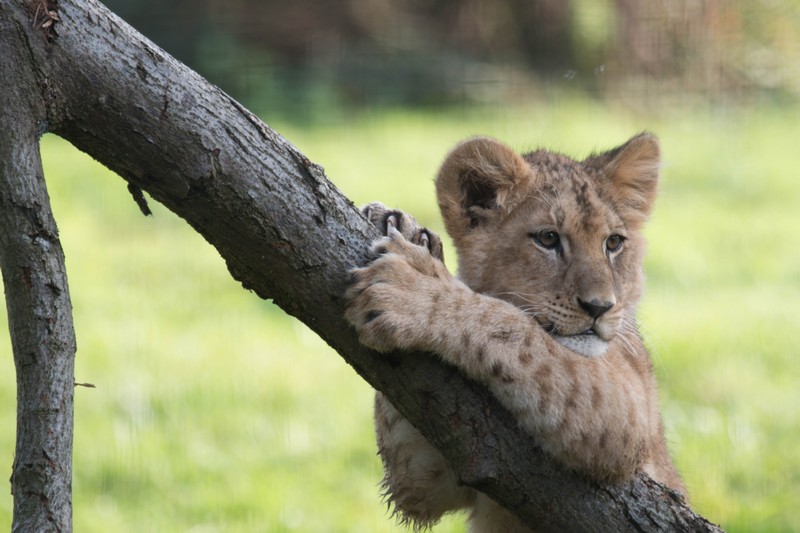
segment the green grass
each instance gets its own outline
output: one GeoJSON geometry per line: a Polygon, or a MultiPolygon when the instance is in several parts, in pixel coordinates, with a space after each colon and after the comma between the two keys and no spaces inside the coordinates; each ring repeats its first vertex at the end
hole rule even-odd
{"type": "MultiPolygon", "coordinates": [[[[379,500],[380,467],[372,438],[370,388],[310,330],[235,284],[216,252],[178,218],[151,202],[155,217],[142,218],[120,179],[58,139],[47,136],[43,142],[46,175],[67,258],[78,343],[76,380],[95,384],[97,389],[75,389],[74,515],[76,532],[205,531],[397,531],[379,500]]],[[[648,290],[640,313],[659,376],[664,416],[673,452],[698,510],[730,531],[800,531],[800,516],[794,508],[800,499],[800,405],[797,343],[791,335],[800,330],[800,250],[797,245],[800,222],[800,154],[796,147],[796,109],[671,108],[644,115],[564,96],[538,106],[449,110],[441,113],[383,111],[304,129],[276,123],[272,125],[327,170],[327,174],[356,204],[376,199],[414,212],[423,223],[441,231],[431,178],[447,150],[458,140],[474,134],[491,134],[522,150],[545,145],[578,156],[615,145],[643,128],[656,132],[662,140],[665,162],[661,194],[649,229],[648,290]]],[[[0,437],[0,455],[8,480],[13,456],[15,409],[14,370],[6,328],[0,328],[0,437]]],[[[12,501],[8,490],[0,492],[0,530],[10,528],[12,501]]],[[[462,531],[463,520],[456,517],[437,531],[462,531]]]]}

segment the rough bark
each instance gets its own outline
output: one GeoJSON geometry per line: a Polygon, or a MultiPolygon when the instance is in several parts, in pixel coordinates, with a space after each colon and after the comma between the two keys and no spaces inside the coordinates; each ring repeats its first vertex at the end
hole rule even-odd
{"type": "Polygon", "coordinates": [[[38,80],[22,90],[34,91],[47,112],[47,127],[119,174],[135,191],[143,190],[178,214],[217,248],[235,279],[264,298],[271,298],[285,310],[307,324],[344,357],[366,381],[382,391],[449,458],[463,481],[485,492],[529,520],[544,523],[549,529],[626,531],[641,530],[712,531],[716,528],[694,513],[673,494],[644,475],[623,486],[599,487],[563,470],[539,451],[529,437],[516,428],[509,414],[482,388],[424,353],[380,356],[360,346],[352,329],[344,322],[342,296],[349,268],[365,261],[366,244],[377,235],[348,199],[326,180],[322,169],[232,99],[174,59],[93,0],[60,1],[57,22],[49,33],[31,27],[32,16],[18,1],[0,0],[0,18],[22,33],[38,80]]]}
{"type": "Polygon", "coordinates": [[[11,486],[14,502],[13,531],[70,531],[72,523],[71,490],[72,473],[71,468],[73,425],[73,367],[76,348],[63,253],[49,204],[39,152],[38,136],[42,130],[45,108],[38,94],[36,74],[23,37],[26,32],[16,20],[2,15],[0,22],[0,87],[3,100],[0,109],[0,257],[17,378],[17,436],[11,486]]]}

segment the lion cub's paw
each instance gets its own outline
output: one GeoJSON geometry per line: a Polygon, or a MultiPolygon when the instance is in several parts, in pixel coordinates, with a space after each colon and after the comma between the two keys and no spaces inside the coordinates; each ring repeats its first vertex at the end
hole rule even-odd
{"type": "Polygon", "coordinates": [[[346,294],[348,305],[345,317],[358,330],[360,342],[378,351],[390,351],[396,349],[420,349],[420,313],[431,312],[436,301],[452,279],[444,264],[433,256],[431,246],[441,251],[441,242],[436,235],[418,226],[411,217],[401,212],[389,210],[379,204],[370,204],[364,212],[377,227],[384,223],[387,236],[375,241],[371,248],[377,258],[365,267],[352,270],[353,282],[346,294]],[[408,240],[401,230],[416,240],[417,244],[408,240]]]}
{"type": "Polygon", "coordinates": [[[373,202],[363,207],[362,212],[373,225],[380,230],[383,235],[387,236],[392,227],[401,233],[406,239],[412,243],[426,248],[433,257],[444,262],[442,241],[437,234],[418,224],[414,217],[402,211],[388,208],[379,202],[373,202]]]}

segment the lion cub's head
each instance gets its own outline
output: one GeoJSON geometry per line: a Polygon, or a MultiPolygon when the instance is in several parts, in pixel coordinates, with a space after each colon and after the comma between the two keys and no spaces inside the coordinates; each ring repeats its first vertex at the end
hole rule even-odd
{"type": "Polygon", "coordinates": [[[579,162],[562,155],[542,150],[520,155],[498,141],[487,138],[472,138],[457,146],[446,159],[436,180],[438,200],[448,232],[457,247],[460,277],[471,289],[510,301],[533,316],[551,335],[564,345],[586,356],[603,355],[612,339],[635,330],[635,307],[642,293],[644,242],[640,231],[652,207],[658,181],[659,146],[655,137],[644,132],[617,148],[579,162]]]}

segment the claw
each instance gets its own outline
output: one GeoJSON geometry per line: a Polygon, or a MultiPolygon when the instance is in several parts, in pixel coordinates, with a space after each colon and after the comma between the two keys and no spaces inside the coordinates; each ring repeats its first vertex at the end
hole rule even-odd
{"type": "Polygon", "coordinates": [[[398,226],[398,218],[397,214],[393,213],[387,216],[386,221],[386,229],[387,233],[392,229],[396,229],[398,226]]]}
{"type": "Polygon", "coordinates": [[[431,251],[430,240],[427,231],[422,231],[419,240],[419,245],[424,247],[431,251]]]}
{"type": "Polygon", "coordinates": [[[392,228],[387,228],[387,235],[391,240],[396,241],[404,241],[406,240],[402,233],[397,229],[394,227],[390,227],[392,228]]]}

